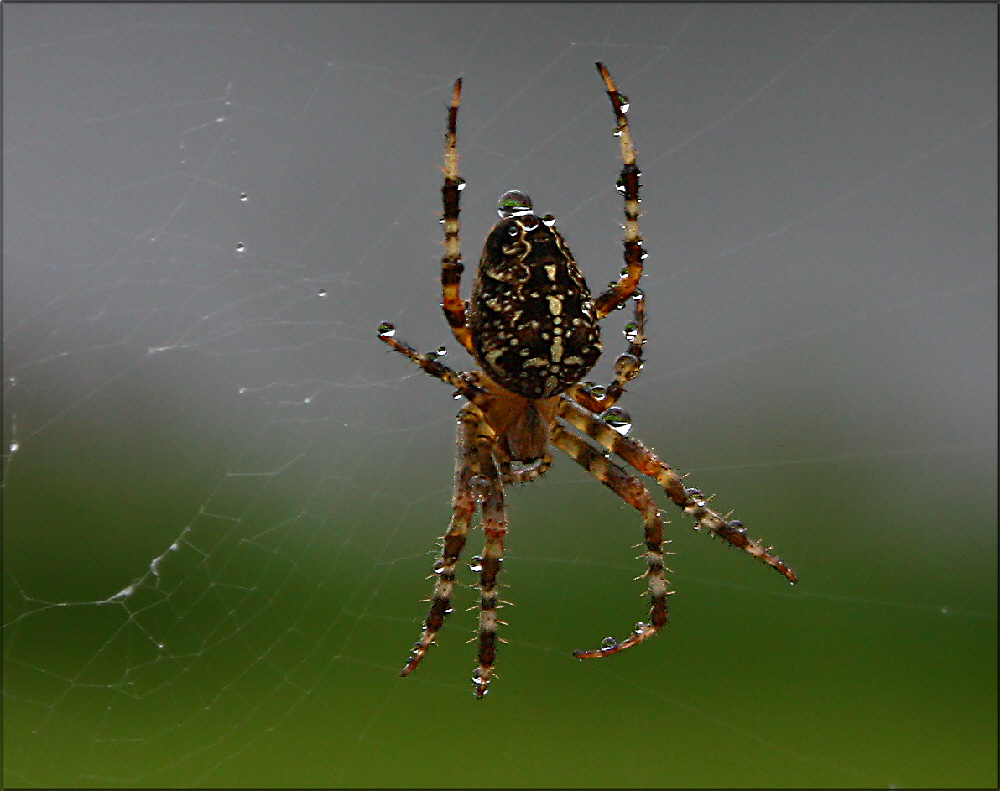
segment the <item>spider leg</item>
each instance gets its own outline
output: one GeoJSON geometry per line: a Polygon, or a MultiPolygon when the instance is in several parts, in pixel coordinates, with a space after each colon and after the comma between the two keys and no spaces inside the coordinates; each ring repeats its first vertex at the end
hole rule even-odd
{"type": "Polygon", "coordinates": [[[478,431],[482,421],[482,414],[472,405],[467,405],[459,412],[457,434],[457,451],[452,517],[449,527],[443,538],[442,555],[433,567],[436,579],[429,612],[424,622],[422,635],[413,648],[410,658],[400,674],[404,677],[412,672],[427,653],[446,617],[451,611],[451,599],[456,577],[455,569],[465,544],[472,519],[478,503],[477,486],[481,469],[478,447],[478,431]]]}
{"type": "Polygon", "coordinates": [[[420,353],[406,343],[395,338],[395,328],[390,322],[382,322],[378,329],[378,337],[393,349],[402,354],[419,366],[427,373],[451,385],[463,396],[482,410],[487,408],[491,400],[491,396],[468,375],[457,372],[437,360],[436,355],[420,353]]]}
{"type": "Polygon", "coordinates": [[[498,444],[494,446],[493,452],[498,464],[502,484],[516,483],[521,484],[527,483],[544,474],[551,467],[552,459],[550,454],[544,453],[542,457],[529,466],[516,470],[512,468],[513,460],[498,444]]]}
{"type": "Polygon", "coordinates": [[[660,460],[653,451],[634,438],[620,434],[570,399],[565,398],[560,400],[558,413],[560,417],[613,453],[641,473],[655,479],[674,503],[695,520],[696,529],[705,528],[713,537],[717,537],[772,566],[793,584],[798,580],[793,570],[759,541],[749,538],[741,522],[727,519],[707,506],[706,498],[699,490],[685,487],[681,478],[671,467],[660,460]]]}
{"type": "Polygon", "coordinates": [[[569,388],[568,395],[588,410],[599,415],[614,406],[625,391],[625,385],[638,377],[641,371],[643,347],[645,343],[645,315],[643,293],[638,289],[633,296],[634,306],[634,319],[625,326],[624,333],[628,342],[628,350],[618,357],[614,365],[615,378],[606,389],[583,383],[576,383],[569,388]]]}
{"type": "Polygon", "coordinates": [[[442,195],[443,209],[442,221],[445,234],[445,253],[442,259],[441,281],[442,287],[442,309],[455,337],[469,353],[473,353],[471,332],[466,323],[467,302],[459,296],[460,281],[464,266],[461,260],[459,236],[460,192],[464,185],[458,176],[457,119],[462,82],[460,77],[454,84],[449,110],[442,195]]]}
{"type": "Polygon", "coordinates": [[[617,359],[614,367],[615,379],[607,387],[601,389],[579,383],[570,388],[569,395],[593,413],[601,413],[614,406],[625,390],[626,383],[636,378],[641,371],[645,318],[643,296],[638,286],[646,256],[639,233],[639,173],[627,120],[628,100],[618,90],[606,67],[599,61],[596,66],[603,79],[616,116],[617,128],[615,133],[620,139],[623,165],[616,188],[623,193],[625,219],[623,244],[625,265],[618,280],[595,298],[597,317],[601,320],[623,305],[631,296],[634,300],[634,320],[626,325],[625,333],[629,343],[628,350],[617,359]]]}
{"type": "Polygon", "coordinates": [[[608,288],[594,299],[598,319],[603,319],[614,310],[619,308],[636,292],[643,269],[643,261],[646,256],[639,233],[639,182],[640,172],[636,164],[635,152],[627,121],[628,99],[619,92],[610,74],[604,65],[598,61],[596,66],[603,79],[616,116],[617,128],[615,134],[620,138],[623,164],[617,187],[624,194],[624,210],[625,220],[623,244],[625,266],[618,281],[611,283],[608,288]]]}
{"type": "Polygon", "coordinates": [[[626,469],[576,436],[568,432],[558,422],[552,426],[551,441],[588,472],[607,486],[624,501],[635,508],[642,514],[645,539],[647,570],[645,574],[648,584],[650,607],[648,621],[637,623],[631,635],[621,642],[608,638],[600,649],[575,651],[574,656],[581,659],[609,656],[631,647],[653,636],[668,620],[667,596],[671,593],[667,588],[663,555],[663,531],[659,512],[651,496],[638,478],[629,474],[626,469]]]}
{"type": "Polygon", "coordinates": [[[499,587],[497,580],[502,562],[504,537],[507,531],[507,517],[501,480],[492,455],[493,447],[492,442],[484,442],[482,436],[477,447],[479,458],[480,476],[484,485],[481,506],[482,523],[485,536],[484,550],[479,560],[481,593],[478,638],[478,666],[473,675],[476,698],[482,698],[488,693],[498,644],[498,627],[499,587]]]}

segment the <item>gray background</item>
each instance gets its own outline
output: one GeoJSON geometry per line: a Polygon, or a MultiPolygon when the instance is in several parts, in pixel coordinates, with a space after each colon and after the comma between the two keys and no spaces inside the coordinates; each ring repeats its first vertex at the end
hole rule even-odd
{"type": "MultiPolygon", "coordinates": [[[[997,13],[996,5],[36,5],[3,3],[4,289],[4,785],[875,786],[996,785],[997,13]],[[448,345],[451,365],[467,367],[439,312],[440,182],[446,104],[454,77],[465,78],[459,125],[465,259],[474,265],[501,191],[517,186],[554,215],[595,290],[621,268],[619,158],[611,111],[592,62],[601,59],[627,94],[641,169],[649,340],[644,371],[625,399],[639,436],[777,548],[803,578],[792,590],[770,571],[697,535],[671,510],[672,624],[657,640],[605,662],[575,663],[569,653],[624,634],[642,615],[638,516],[562,457],[545,479],[512,492],[504,596],[512,601],[493,693],[478,704],[471,695],[475,592],[463,587],[439,644],[413,677],[395,678],[423,618],[434,540],[448,524],[455,404],[447,391],[375,339],[383,318],[419,349],[448,345]]],[[[597,378],[607,379],[626,314],[610,317],[597,378]]]]}

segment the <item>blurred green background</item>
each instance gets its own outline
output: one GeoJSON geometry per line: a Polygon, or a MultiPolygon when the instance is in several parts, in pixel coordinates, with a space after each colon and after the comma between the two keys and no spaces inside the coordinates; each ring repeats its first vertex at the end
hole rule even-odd
{"type": "MultiPolygon", "coordinates": [[[[922,480],[968,491],[959,501],[974,501],[975,473],[949,483],[927,460],[895,459],[892,464],[832,463],[799,466],[791,478],[763,468],[706,476],[761,524],[769,511],[780,514],[781,550],[804,578],[793,590],[766,568],[714,545],[674,519],[672,624],[655,641],[606,661],[576,662],[569,652],[624,633],[644,613],[630,545],[639,533],[638,519],[572,470],[510,495],[512,528],[504,571],[508,626],[493,691],[480,703],[471,694],[474,591],[460,589],[453,618],[417,674],[396,678],[423,614],[432,539],[447,519],[446,490],[438,486],[421,506],[368,498],[351,483],[326,490],[339,513],[320,519],[305,499],[261,500],[235,524],[198,516],[181,543],[127,601],[54,606],[35,600],[18,603],[19,587],[46,590],[46,600],[76,602],[104,594],[160,548],[129,546],[104,519],[78,516],[115,495],[99,485],[85,498],[27,506],[25,492],[52,490],[47,470],[30,471],[27,452],[7,484],[7,561],[33,552],[41,559],[5,581],[8,610],[28,612],[5,628],[5,751],[9,785],[88,786],[461,786],[465,785],[672,786],[988,785],[996,764],[996,644],[994,556],[988,535],[975,544],[946,539],[953,506],[929,494],[922,480]],[[91,536],[72,551],[31,546],[48,533],[91,536]],[[77,568],[52,568],[52,556],[72,557],[77,568]],[[876,499],[893,517],[871,512],[876,499]],[[857,494],[851,502],[827,483],[857,494]]],[[[163,512],[153,503],[115,516],[133,529],[158,523],[163,512]]],[[[988,524],[992,516],[986,507],[962,510],[969,524],[988,524]]],[[[130,473],[110,465],[100,476],[119,481],[130,473]]],[[[240,483],[228,476],[207,502],[240,483]]],[[[167,526],[159,546],[176,537],[167,526]]]]}
{"type": "MultiPolygon", "coordinates": [[[[996,6],[804,6],[4,5],[3,783],[5,787],[750,787],[997,786],[996,6]],[[800,586],[693,531],[661,495],[671,539],[671,625],[652,642],[604,661],[576,662],[570,653],[625,634],[644,614],[639,517],[562,456],[543,480],[509,490],[503,645],[490,696],[472,698],[476,591],[463,586],[436,647],[412,677],[397,678],[425,613],[435,541],[449,522],[456,403],[447,389],[384,348],[374,334],[382,318],[419,349],[449,345],[448,363],[465,368],[438,310],[440,163],[446,102],[454,76],[465,77],[460,132],[465,260],[473,264],[503,188],[522,187],[554,214],[595,290],[620,267],[618,151],[594,59],[605,60],[632,103],[630,116],[643,170],[649,333],[645,370],[624,400],[640,437],[798,570],[800,586]]],[[[625,314],[608,319],[603,380],[620,345],[625,314]]]]}

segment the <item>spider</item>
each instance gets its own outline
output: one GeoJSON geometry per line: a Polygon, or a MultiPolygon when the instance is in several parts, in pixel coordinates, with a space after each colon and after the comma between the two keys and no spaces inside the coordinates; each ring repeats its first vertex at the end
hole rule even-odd
{"type": "Polygon", "coordinates": [[[470,300],[460,298],[459,198],[464,182],[458,177],[457,120],[462,80],[454,82],[448,116],[442,197],[445,246],[441,274],[443,311],[456,339],[476,360],[480,370],[459,373],[438,361],[444,349],[424,355],[395,337],[395,327],[386,321],[378,327],[379,338],[433,376],[449,384],[468,402],[459,410],[452,518],[433,570],[436,580],[423,630],[400,676],[409,675],[426,655],[451,608],[456,569],[475,513],[479,509],[486,542],[482,554],[471,559],[471,568],[479,574],[478,666],[473,673],[474,694],[480,699],[488,693],[498,647],[499,574],[507,525],[503,485],[532,481],[551,466],[550,446],[558,448],[642,515],[649,602],[649,614],[621,641],[606,637],[600,648],[573,652],[580,659],[610,656],[647,640],[669,621],[661,515],[645,485],[625,467],[654,479],[676,505],[695,520],[695,526],[769,564],[794,584],[798,579],[790,567],[759,542],[748,537],[742,523],[713,511],[701,491],[685,487],[681,477],[636,438],[627,435],[632,421],[616,403],[641,370],[645,315],[644,297],[638,286],[646,256],[639,233],[639,171],[627,121],[628,99],[618,91],[608,70],[599,62],[595,64],[603,80],[615,114],[623,164],[616,188],[624,195],[624,265],[619,278],[594,298],[552,216],[537,216],[527,195],[511,189],[499,198],[499,220],[486,238],[470,300]],[[601,355],[600,322],[631,299],[635,318],[625,326],[627,349],[614,363],[614,379],[605,388],[583,380],[601,355]]]}

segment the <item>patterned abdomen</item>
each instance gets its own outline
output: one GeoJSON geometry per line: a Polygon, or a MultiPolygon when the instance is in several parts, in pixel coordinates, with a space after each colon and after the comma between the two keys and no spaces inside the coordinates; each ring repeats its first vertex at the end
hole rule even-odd
{"type": "Polygon", "coordinates": [[[526,211],[505,218],[493,228],[486,240],[470,302],[468,322],[478,362],[489,377],[508,390],[528,398],[549,398],[584,378],[601,354],[600,330],[588,286],[551,217],[540,218],[526,211]]]}

